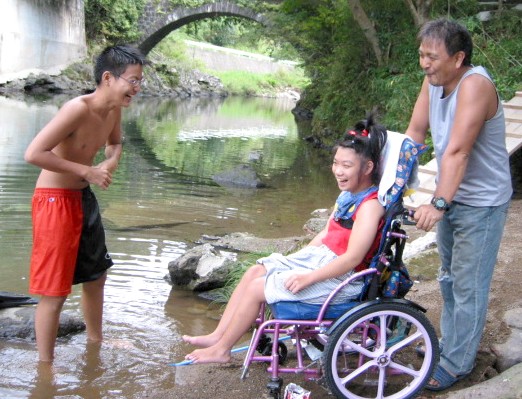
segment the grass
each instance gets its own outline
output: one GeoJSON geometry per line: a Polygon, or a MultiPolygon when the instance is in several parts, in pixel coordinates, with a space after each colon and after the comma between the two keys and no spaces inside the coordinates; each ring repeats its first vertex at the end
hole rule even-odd
{"type": "Polygon", "coordinates": [[[256,263],[257,259],[264,257],[269,255],[271,253],[250,253],[241,257],[234,267],[229,273],[227,277],[227,281],[224,287],[215,290],[215,297],[214,302],[223,303],[227,303],[234,290],[238,284],[241,279],[243,275],[250,266],[256,263]]]}
{"type": "Polygon", "coordinates": [[[219,78],[228,92],[232,95],[242,95],[249,96],[275,94],[286,89],[301,90],[305,88],[309,82],[300,69],[296,68],[293,72],[288,72],[282,69],[275,73],[265,74],[260,74],[243,71],[209,71],[209,73],[219,78]]]}

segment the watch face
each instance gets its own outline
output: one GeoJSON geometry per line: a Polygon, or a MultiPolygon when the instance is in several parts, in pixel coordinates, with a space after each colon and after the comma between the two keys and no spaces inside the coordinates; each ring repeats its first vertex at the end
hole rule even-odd
{"type": "Polygon", "coordinates": [[[432,198],[432,205],[438,210],[446,210],[448,209],[448,205],[444,198],[442,197],[432,198]]]}

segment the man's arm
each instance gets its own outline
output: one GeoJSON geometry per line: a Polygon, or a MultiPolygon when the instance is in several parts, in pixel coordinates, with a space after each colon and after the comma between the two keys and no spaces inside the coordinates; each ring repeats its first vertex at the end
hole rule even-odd
{"type": "Polygon", "coordinates": [[[429,125],[429,99],[428,82],[426,78],[425,78],[415,104],[409,124],[405,134],[412,138],[416,143],[424,143],[429,125]]]}
{"type": "MultiPolygon", "coordinates": [[[[433,196],[442,197],[448,202],[452,201],[462,181],[465,174],[470,154],[485,121],[493,117],[498,106],[496,91],[491,82],[482,76],[474,74],[468,77],[460,84],[454,121],[448,144],[440,162],[437,187],[433,196]]],[[[418,228],[428,231],[442,218],[444,211],[440,211],[429,205],[419,207],[415,215],[418,228]]]]}
{"type": "Polygon", "coordinates": [[[485,122],[493,116],[496,111],[498,105],[496,92],[494,87],[490,81],[483,77],[475,74],[468,77],[462,82],[458,94],[456,111],[448,145],[441,160],[438,183],[434,196],[443,196],[449,203],[453,199],[464,177],[472,149],[485,122]],[[489,111],[494,108],[494,113],[489,111]]]}

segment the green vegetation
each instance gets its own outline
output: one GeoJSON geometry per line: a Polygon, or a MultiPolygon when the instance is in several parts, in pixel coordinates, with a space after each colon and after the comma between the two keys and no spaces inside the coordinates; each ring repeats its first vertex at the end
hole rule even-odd
{"type": "Polygon", "coordinates": [[[286,88],[296,88],[303,89],[308,81],[303,75],[298,73],[292,74],[281,70],[276,73],[270,74],[258,74],[242,71],[228,71],[224,72],[208,71],[212,74],[219,77],[229,93],[233,95],[251,95],[268,94],[282,91],[286,88]]]}
{"type": "Polygon", "coordinates": [[[250,266],[256,263],[257,259],[264,257],[269,255],[269,253],[252,253],[243,255],[241,259],[237,262],[235,266],[227,276],[227,281],[224,287],[215,290],[215,302],[223,303],[227,303],[233,291],[238,284],[243,275],[250,266]]]}
{"type": "MultiPolygon", "coordinates": [[[[368,0],[360,3],[370,23],[364,27],[360,14],[355,18],[350,6],[355,0],[304,0],[258,1],[236,0],[238,4],[255,9],[271,19],[270,28],[264,28],[253,22],[231,17],[220,17],[194,22],[169,35],[154,51],[153,55],[161,59],[160,73],[165,77],[180,70],[199,67],[184,56],[182,38],[188,38],[239,49],[258,52],[278,58],[298,60],[302,63],[307,79],[302,76],[255,76],[238,73],[218,74],[232,93],[241,94],[265,93],[270,90],[308,85],[299,106],[313,111],[313,132],[327,142],[332,139],[367,111],[376,107],[381,115],[381,120],[389,129],[402,131],[406,128],[423,76],[418,64],[416,36],[419,17],[449,16],[465,24],[472,34],[475,44],[473,62],[477,65],[484,65],[494,77],[502,99],[510,99],[516,90],[522,90],[522,25],[520,14],[506,9],[493,13],[490,21],[482,22],[476,17],[480,7],[476,0],[422,0],[409,2],[417,8],[417,14],[405,6],[408,1],[388,0],[368,0]],[[368,30],[375,31],[374,43],[367,36],[368,30]],[[421,5],[427,5],[426,11],[421,13],[421,5]]],[[[136,40],[139,36],[136,23],[146,0],[86,0],[86,29],[89,41],[93,43],[110,43],[136,40]]],[[[170,0],[173,5],[198,6],[208,2],[204,0],[170,0]]],[[[177,80],[177,76],[170,78],[173,85],[177,80]]]]}
{"type": "MultiPolygon", "coordinates": [[[[267,55],[280,59],[296,60],[302,63],[305,74],[256,75],[243,72],[213,73],[220,78],[231,93],[245,95],[277,91],[288,87],[307,88],[299,106],[313,111],[313,132],[327,142],[333,140],[350,124],[375,107],[379,110],[382,122],[391,130],[403,131],[406,127],[423,78],[418,62],[416,35],[418,30],[419,16],[432,18],[448,16],[465,24],[472,34],[475,46],[473,64],[486,66],[494,78],[502,99],[511,99],[516,90],[522,90],[522,21],[518,12],[504,9],[493,14],[490,21],[482,22],[476,17],[480,7],[476,0],[422,0],[409,2],[419,8],[417,16],[406,5],[408,1],[390,0],[367,0],[359,2],[371,25],[363,26],[364,20],[354,16],[350,0],[293,0],[271,1],[235,0],[238,4],[256,9],[271,19],[271,28],[265,28],[253,22],[231,17],[220,17],[194,22],[169,35],[151,53],[156,69],[166,82],[175,86],[179,81],[179,71],[204,68],[186,56],[184,38],[267,55]],[[367,35],[370,30],[375,30],[375,42],[371,43],[367,35]],[[427,16],[419,11],[422,5],[427,5],[427,16]]],[[[136,41],[139,37],[136,25],[146,0],[85,0],[86,30],[89,43],[105,44],[136,41]]],[[[255,254],[250,258],[241,261],[231,274],[229,283],[221,292],[224,299],[228,297],[248,266],[262,255],[255,254]]],[[[208,0],[169,0],[172,5],[197,6],[208,3],[208,0]]],[[[151,139],[161,140],[165,126],[157,126],[158,136],[151,139]]]]}
{"type": "MultiPolygon", "coordinates": [[[[336,136],[348,125],[375,106],[379,109],[384,124],[392,130],[402,131],[406,128],[423,76],[418,64],[416,35],[418,28],[404,2],[391,0],[369,1],[362,3],[365,11],[375,28],[384,60],[379,64],[356,20],[351,13],[347,1],[323,0],[314,1],[298,0],[288,0],[283,3],[277,25],[288,39],[298,50],[304,61],[305,72],[313,78],[301,105],[314,111],[313,127],[315,132],[327,141],[336,136]]],[[[522,82],[522,43],[519,39],[522,33],[521,16],[512,10],[494,14],[491,21],[482,23],[476,17],[478,6],[475,0],[458,1],[436,1],[431,11],[431,17],[446,15],[459,20],[466,25],[473,35],[475,43],[474,64],[487,66],[496,81],[502,98],[507,99],[511,98],[522,82]]]]}
{"type": "Polygon", "coordinates": [[[101,45],[122,42],[132,42],[138,39],[139,35],[137,28],[137,22],[143,10],[146,0],[85,0],[84,4],[85,10],[85,21],[86,35],[88,40],[101,45]]]}

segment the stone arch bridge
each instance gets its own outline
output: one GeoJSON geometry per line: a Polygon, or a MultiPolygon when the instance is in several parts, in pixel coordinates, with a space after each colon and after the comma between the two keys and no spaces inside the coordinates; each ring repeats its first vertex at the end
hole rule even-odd
{"type": "Polygon", "coordinates": [[[144,11],[138,22],[138,27],[142,34],[138,46],[143,53],[147,54],[164,38],[171,32],[189,23],[208,18],[220,16],[231,16],[243,18],[255,21],[263,25],[267,25],[267,19],[261,14],[249,8],[243,7],[230,1],[224,0],[206,4],[197,7],[177,6],[172,6],[169,0],[161,0],[158,4],[158,0],[149,0],[149,2],[145,7],[144,11]]]}

